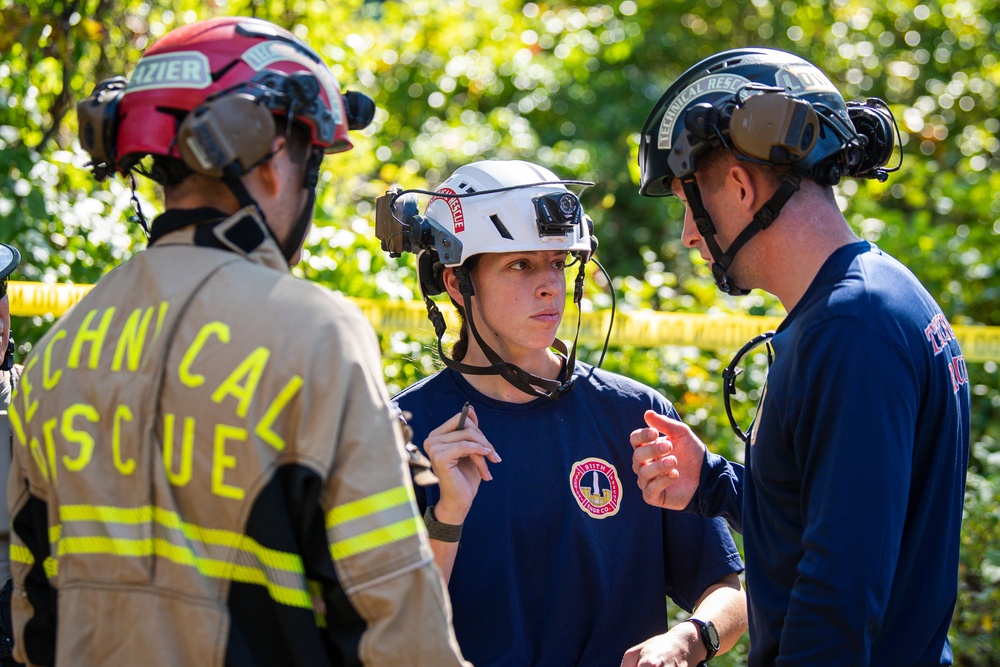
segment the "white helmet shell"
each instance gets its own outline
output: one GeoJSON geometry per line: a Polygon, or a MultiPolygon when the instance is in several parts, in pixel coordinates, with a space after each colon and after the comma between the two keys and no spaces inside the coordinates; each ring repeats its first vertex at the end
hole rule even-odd
{"type": "Polygon", "coordinates": [[[560,178],[548,169],[525,161],[485,160],[462,166],[437,188],[435,192],[447,195],[461,195],[511,187],[508,191],[465,197],[432,196],[426,205],[424,214],[436,232],[439,261],[446,266],[458,266],[471,256],[486,253],[562,250],[581,256],[586,262],[592,252],[590,224],[579,203],[578,197],[567,189],[560,178]],[[562,217],[562,224],[552,225],[542,210],[547,206],[556,210],[556,217],[562,217]]]}

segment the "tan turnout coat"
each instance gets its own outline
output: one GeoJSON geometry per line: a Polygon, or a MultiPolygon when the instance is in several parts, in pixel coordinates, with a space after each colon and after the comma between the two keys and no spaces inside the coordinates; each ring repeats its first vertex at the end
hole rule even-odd
{"type": "Polygon", "coordinates": [[[399,430],[383,384],[376,338],[360,311],[343,297],[290,275],[276,243],[250,209],[209,229],[216,247],[198,246],[192,225],[171,232],[102,279],[32,350],[10,406],[14,473],[8,495],[13,521],[14,622],[17,659],[30,664],[105,665],[340,664],[445,666],[463,664],[451,629],[449,604],[413,497],[399,430]]]}

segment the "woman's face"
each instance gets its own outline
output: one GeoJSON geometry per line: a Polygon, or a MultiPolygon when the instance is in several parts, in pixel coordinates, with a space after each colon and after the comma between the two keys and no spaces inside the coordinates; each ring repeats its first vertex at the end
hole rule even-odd
{"type": "Polygon", "coordinates": [[[566,296],[565,268],[567,263],[567,252],[562,251],[533,251],[482,255],[471,273],[475,294],[473,301],[477,329],[484,340],[506,360],[511,361],[528,352],[548,349],[554,340],[564,312],[566,296]]]}

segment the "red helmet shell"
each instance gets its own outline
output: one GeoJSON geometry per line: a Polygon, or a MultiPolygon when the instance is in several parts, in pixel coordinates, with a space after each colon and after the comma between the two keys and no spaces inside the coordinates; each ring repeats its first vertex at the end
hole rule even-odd
{"type": "Polygon", "coordinates": [[[313,145],[330,154],[350,149],[346,111],[338,83],[329,68],[313,50],[290,32],[263,20],[241,17],[227,17],[196,22],[171,31],[152,45],[138,62],[127,84],[118,109],[117,153],[119,168],[123,173],[145,155],[180,157],[176,144],[177,128],[186,115],[211,97],[242,86],[266,69],[286,75],[304,72],[312,74],[319,83],[321,101],[319,114],[296,114],[294,118],[310,127],[313,145]]]}

